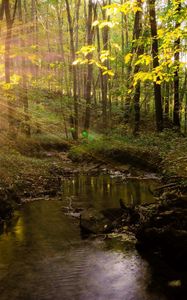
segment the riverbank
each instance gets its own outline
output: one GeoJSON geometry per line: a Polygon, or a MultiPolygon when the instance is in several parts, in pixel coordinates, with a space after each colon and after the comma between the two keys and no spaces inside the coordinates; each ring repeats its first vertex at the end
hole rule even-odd
{"type": "MultiPolygon", "coordinates": [[[[57,195],[61,185],[61,178],[69,176],[78,173],[90,174],[91,173],[96,174],[102,172],[107,169],[127,177],[139,178],[145,175],[145,172],[153,172],[160,176],[164,183],[169,183],[178,180],[182,183],[186,181],[187,173],[187,158],[185,150],[187,147],[187,139],[172,132],[165,132],[161,134],[143,135],[137,138],[131,136],[127,136],[123,138],[118,136],[109,136],[105,137],[99,136],[93,140],[83,139],[76,143],[51,136],[42,136],[38,135],[29,139],[21,137],[15,142],[10,140],[2,143],[0,150],[0,181],[2,189],[10,188],[13,189],[18,198],[23,200],[28,199],[39,199],[43,197],[53,197],[57,195]]],[[[10,206],[13,198],[8,196],[10,206]]]]}
{"type": "Polygon", "coordinates": [[[169,280],[176,288],[185,286],[186,282],[185,264],[187,253],[187,218],[187,212],[186,155],[185,151],[187,144],[186,138],[164,133],[160,136],[141,137],[136,139],[129,137],[122,141],[117,138],[98,138],[92,141],[82,140],[77,143],[62,141],[42,141],[38,136],[36,140],[32,139],[23,143],[2,145],[0,150],[1,170],[1,205],[0,209],[1,221],[12,216],[14,210],[22,203],[35,200],[57,198],[63,184],[63,179],[78,174],[97,175],[108,170],[112,176],[119,176],[123,181],[133,178],[142,178],[158,176],[161,180],[161,186],[153,192],[155,196],[156,204],[146,205],[140,205],[133,207],[122,207],[115,210],[107,210],[104,215],[97,211],[84,211],[81,217],[81,227],[88,227],[95,218],[98,226],[98,217],[102,228],[99,233],[104,233],[105,238],[133,240],[140,254],[150,261],[157,257],[173,267],[177,271],[169,280]]]}
{"type": "Polygon", "coordinates": [[[97,139],[90,142],[86,140],[70,149],[69,157],[74,161],[81,162],[95,160],[99,160],[103,162],[113,161],[115,163],[132,165],[143,170],[153,171],[166,177],[176,176],[186,178],[187,176],[187,157],[186,153],[187,145],[187,138],[172,131],[164,131],[163,133],[157,134],[156,133],[144,134],[138,137],[135,137],[131,135],[122,137],[122,136],[115,135],[97,138],[97,139]]]}
{"type": "Polygon", "coordinates": [[[174,176],[187,178],[187,157],[186,153],[187,145],[187,137],[184,137],[172,131],[166,131],[159,134],[154,133],[150,134],[143,134],[137,138],[131,135],[122,137],[117,135],[107,136],[98,135],[91,139],[87,138],[83,138],[76,142],[69,140],[65,140],[61,137],[57,137],[54,135],[36,135],[30,138],[19,136],[16,141],[9,139],[5,140],[1,137],[0,154],[0,180],[11,184],[19,177],[28,177],[33,173],[41,175],[49,172],[52,163],[59,164],[59,168],[68,167],[73,169],[93,164],[97,167],[101,166],[110,165],[122,172],[124,167],[124,172],[128,170],[127,166],[142,170],[153,171],[161,176],[170,177],[174,176]]]}

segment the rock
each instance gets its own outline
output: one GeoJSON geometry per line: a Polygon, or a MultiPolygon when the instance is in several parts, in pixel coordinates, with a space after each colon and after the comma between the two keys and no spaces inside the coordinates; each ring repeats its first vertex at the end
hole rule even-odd
{"type": "Polygon", "coordinates": [[[65,215],[75,218],[78,218],[79,220],[82,210],[83,212],[83,208],[73,208],[70,203],[70,206],[62,206],[62,211],[63,211],[65,215]]]}
{"type": "Polygon", "coordinates": [[[173,265],[176,269],[183,269],[187,268],[187,259],[186,261],[187,253],[187,201],[183,199],[178,200],[174,199],[171,199],[150,207],[150,206],[139,207],[138,210],[140,214],[140,219],[141,221],[139,225],[136,233],[136,237],[138,241],[137,245],[137,249],[144,253],[156,253],[166,260],[169,264],[173,265]]]}
{"type": "Polygon", "coordinates": [[[129,216],[128,214],[128,210],[126,209],[127,210],[120,208],[109,208],[107,209],[101,210],[101,212],[110,222],[121,221],[122,219],[127,220],[129,216]]]}
{"type": "Polygon", "coordinates": [[[10,216],[11,216],[12,212],[13,212],[13,208],[11,204],[12,203],[10,203],[3,199],[0,199],[0,219],[4,219],[10,216]]]}
{"type": "Polygon", "coordinates": [[[102,212],[97,211],[96,209],[90,208],[82,213],[80,217],[80,227],[83,233],[91,233],[95,234],[104,233],[110,232],[111,222],[111,221],[104,216],[102,212]]]}
{"type": "Polygon", "coordinates": [[[80,213],[78,212],[68,212],[70,213],[65,213],[65,215],[75,218],[79,219],[80,217],[80,213]]]}
{"type": "Polygon", "coordinates": [[[17,194],[13,188],[6,188],[1,186],[0,189],[0,219],[4,219],[8,218],[12,215],[14,208],[16,204],[20,204],[20,199],[17,194]]]}
{"type": "Polygon", "coordinates": [[[80,224],[81,230],[86,233],[92,233],[96,234],[103,233],[107,233],[111,232],[115,229],[129,224],[131,220],[128,209],[114,208],[105,209],[100,211],[95,210],[97,209],[91,208],[90,208],[82,213],[81,212],[80,224]]]}

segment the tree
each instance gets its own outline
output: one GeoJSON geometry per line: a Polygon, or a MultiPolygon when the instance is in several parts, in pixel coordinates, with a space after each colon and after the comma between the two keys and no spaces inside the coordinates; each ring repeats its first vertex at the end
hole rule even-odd
{"type": "MultiPolygon", "coordinates": [[[[137,1],[138,9],[135,15],[134,25],[133,40],[135,40],[136,45],[135,48],[136,53],[138,57],[142,55],[143,53],[143,49],[142,40],[140,39],[142,32],[142,0],[139,0],[137,1]]],[[[140,81],[139,79],[137,83],[136,83],[133,100],[134,106],[134,116],[135,114],[134,123],[134,128],[133,132],[136,136],[139,130],[140,120],[140,81]]],[[[136,65],[135,66],[134,72],[135,76],[139,71],[140,69],[140,65],[138,64],[136,65]]]]}
{"type": "Polygon", "coordinates": [[[2,16],[5,12],[6,22],[6,28],[5,49],[4,60],[5,58],[5,80],[7,87],[8,91],[7,95],[8,101],[7,99],[8,109],[8,116],[9,130],[11,135],[14,135],[14,116],[13,118],[14,112],[11,96],[10,89],[11,91],[11,84],[10,75],[11,77],[10,70],[10,54],[11,44],[12,30],[15,18],[17,6],[17,0],[15,0],[14,8],[13,12],[13,16],[11,17],[10,3],[9,0],[2,0],[2,6],[1,10],[2,12],[2,16]]]}
{"type": "Polygon", "coordinates": [[[70,47],[71,57],[72,67],[73,85],[73,89],[74,107],[74,111],[73,122],[72,122],[74,126],[72,129],[72,134],[74,139],[77,140],[78,138],[78,122],[79,116],[78,111],[78,107],[77,88],[77,69],[75,64],[72,63],[75,61],[75,48],[74,41],[73,24],[70,9],[69,1],[67,0],[65,0],[66,4],[67,17],[68,21],[69,28],[70,42],[70,47]]]}
{"type": "MultiPolygon", "coordinates": [[[[87,68],[87,72],[86,87],[85,91],[86,107],[85,118],[84,129],[87,130],[90,128],[90,121],[91,103],[91,96],[92,98],[91,91],[92,82],[93,68],[93,64],[89,63],[88,62],[87,68]]],[[[92,26],[93,20],[93,4],[92,0],[89,0],[88,3],[88,8],[87,27],[87,43],[88,47],[91,46],[92,47],[94,30],[92,26]]],[[[92,52],[88,53],[87,58],[90,61],[92,58],[92,52]]]]}
{"type": "MultiPolygon", "coordinates": [[[[102,103],[102,110],[103,124],[103,128],[107,128],[108,126],[107,110],[108,98],[108,74],[104,74],[102,71],[101,76],[101,85],[102,103]]],[[[104,51],[108,51],[109,41],[109,28],[108,26],[104,26],[102,30],[102,34],[103,48],[104,51]]],[[[102,10],[102,15],[103,21],[106,21],[107,18],[105,9],[102,10]]],[[[107,5],[107,1],[103,0],[102,4],[103,6],[103,7],[107,5]]],[[[108,67],[107,59],[104,63],[104,65],[107,69],[108,67]]]]}
{"type": "MultiPolygon", "coordinates": [[[[29,111],[29,104],[27,90],[27,82],[26,63],[26,59],[23,54],[21,58],[21,64],[22,82],[22,88],[21,99],[23,104],[24,112],[24,124],[23,128],[26,135],[29,136],[31,135],[31,130],[29,122],[30,122],[29,111]]],[[[20,0],[18,0],[18,13],[21,29],[20,31],[21,35],[21,41],[20,45],[23,50],[23,52],[25,47],[24,32],[24,24],[22,10],[22,1],[20,0]]]]}
{"type": "MultiPolygon", "coordinates": [[[[156,13],[155,8],[155,0],[148,0],[149,10],[149,16],[151,31],[152,43],[152,47],[153,67],[155,71],[159,66],[159,52],[158,48],[157,29],[156,13]]],[[[158,132],[163,130],[163,114],[162,103],[161,86],[159,82],[159,75],[156,79],[156,82],[154,82],[154,94],[155,102],[156,120],[156,124],[158,132]]]]}
{"type": "MultiPolygon", "coordinates": [[[[180,128],[180,106],[179,87],[179,77],[180,59],[180,34],[175,41],[174,44],[174,55],[175,69],[176,67],[174,74],[174,102],[173,119],[173,123],[179,130],[180,128]]],[[[176,3],[175,15],[176,21],[175,29],[177,30],[180,26],[180,17],[181,5],[181,1],[177,0],[176,3]]]]}

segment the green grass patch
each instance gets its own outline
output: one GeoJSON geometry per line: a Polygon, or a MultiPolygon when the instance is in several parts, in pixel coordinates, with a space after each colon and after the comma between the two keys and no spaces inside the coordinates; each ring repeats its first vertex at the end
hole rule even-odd
{"type": "Polygon", "coordinates": [[[136,138],[131,135],[127,135],[123,136],[115,134],[106,136],[101,136],[93,141],[91,142],[85,140],[78,145],[71,148],[69,154],[70,158],[75,161],[80,162],[93,159],[113,160],[118,162],[131,164],[138,167],[143,167],[170,175],[187,176],[187,156],[186,152],[187,146],[187,139],[177,133],[170,130],[168,130],[161,133],[143,134],[136,138]]]}

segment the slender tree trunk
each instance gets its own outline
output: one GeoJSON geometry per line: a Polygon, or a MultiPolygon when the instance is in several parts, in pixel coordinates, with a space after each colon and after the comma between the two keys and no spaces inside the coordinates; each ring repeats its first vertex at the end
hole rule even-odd
{"type": "MultiPolygon", "coordinates": [[[[4,58],[5,68],[5,81],[7,85],[10,84],[10,50],[11,44],[12,28],[12,24],[11,20],[10,13],[9,1],[5,1],[5,6],[6,24],[7,28],[5,42],[5,54],[4,58]]],[[[9,129],[10,133],[13,134],[13,120],[14,120],[13,116],[14,110],[13,110],[11,98],[11,94],[10,89],[7,94],[8,115],[8,119],[9,129]]]]}
{"type": "MultiPolygon", "coordinates": [[[[125,37],[124,33],[125,27],[125,23],[124,25],[125,21],[124,15],[122,12],[121,19],[121,25],[122,29],[121,34],[121,39],[122,53],[122,57],[124,57],[125,53],[125,37]]],[[[122,79],[123,81],[124,75],[124,69],[125,65],[124,63],[124,59],[122,59],[121,69],[121,73],[122,79]]],[[[121,5],[123,5],[124,1],[125,0],[121,0],[121,5]]]]}
{"type": "MultiPolygon", "coordinates": [[[[174,73],[174,104],[173,119],[173,123],[180,131],[180,107],[179,88],[179,83],[180,85],[179,79],[179,75],[180,57],[180,38],[178,38],[175,40],[174,47],[174,60],[176,67],[176,69],[174,73]]],[[[181,1],[178,1],[178,4],[176,9],[176,13],[177,17],[180,15],[181,7],[181,1]]],[[[176,21],[176,25],[175,27],[176,29],[180,27],[180,22],[178,21],[176,21]]]]}
{"type": "Polygon", "coordinates": [[[182,87],[180,95],[180,102],[182,105],[183,102],[187,87],[187,68],[185,71],[183,84],[182,87]]]}
{"type": "MultiPolygon", "coordinates": [[[[73,65],[71,69],[72,69],[73,83],[73,89],[74,107],[74,111],[73,122],[71,122],[73,126],[72,136],[76,141],[78,138],[78,107],[77,88],[77,72],[76,65],[73,65]]],[[[74,39],[73,26],[71,14],[70,9],[69,1],[67,0],[65,0],[66,5],[67,17],[69,26],[70,44],[71,58],[71,62],[72,64],[74,60],[75,62],[75,52],[74,39]]]]}
{"type": "Polygon", "coordinates": [[[65,58],[64,49],[63,30],[63,21],[62,12],[62,8],[58,1],[56,8],[58,21],[58,25],[59,43],[59,53],[60,53],[63,65],[62,76],[62,84],[63,82],[63,76],[64,78],[65,86],[67,94],[68,95],[70,94],[68,82],[68,78],[67,69],[65,58]]]}
{"type": "MultiPolygon", "coordinates": [[[[80,31],[79,26],[80,10],[81,4],[81,0],[76,0],[75,11],[74,32],[75,32],[74,36],[75,46],[75,51],[76,53],[79,49],[79,35],[80,31]]],[[[76,66],[77,80],[77,98],[80,99],[81,97],[81,86],[82,82],[80,80],[81,69],[79,65],[76,66]]]]}
{"type": "MultiPolygon", "coordinates": [[[[130,109],[131,95],[126,92],[124,107],[124,122],[127,123],[129,122],[130,113],[130,109]]],[[[125,42],[126,49],[128,49],[129,45],[129,33],[130,29],[129,27],[128,16],[126,15],[124,15],[124,18],[125,42]]],[[[128,91],[130,89],[131,83],[131,64],[130,62],[126,72],[126,90],[128,91]]],[[[121,0],[123,1],[125,0],[121,0]]],[[[133,52],[133,49],[132,50],[133,52]]]]}
{"type": "Polygon", "coordinates": [[[75,33],[76,31],[75,38],[75,50],[78,51],[79,45],[79,20],[80,10],[81,0],[77,0],[76,7],[75,16],[76,24],[75,33]]]}
{"type": "MultiPolygon", "coordinates": [[[[137,0],[137,2],[139,9],[136,13],[135,15],[134,28],[133,36],[133,40],[135,40],[138,45],[136,48],[136,52],[138,57],[143,54],[143,46],[140,40],[140,39],[142,32],[142,0],[137,0]]],[[[140,121],[140,79],[135,86],[135,91],[133,99],[134,109],[134,129],[133,131],[134,135],[137,135],[139,131],[140,121]]],[[[135,75],[139,72],[140,68],[140,65],[136,65],[134,71],[134,75],[135,75]]]]}
{"type": "MultiPolygon", "coordinates": [[[[103,125],[105,129],[104,121],[105,123],[105,119],[107,119],[107,111],[105,111],[105,109],[106,105],[104,105],[103,100],[103,78],[102,71],[103,70],[99,69],[99,80],[100,78],[99,83],[100,87],[99,94],[99,99],[101,103],[102,109],[102,127],[103,125]]],[[[101,50],[101,46],[100,29],[98,25],[96,29],[97,40],[97,44],[98,60],[100,61],[101,50]]]]}
{"type": "MultiPolygon", "coordinates": [[[[108,103],[108,74],[104,75],[101,73],[102,78],[101,79],[101,83],[102,101],[102,108],[103,124],[103,128],[105,128],[105,130],[108,126],[107,107],[108,103]]],[[[108,49],[109,37],[109,27],[105,25],[102,31],[103,49],[105,51],[109,50],[108,49]]],[[[106,20],[107,16],[106,15],[106,10],[102,10],[103,20],[106,20]]],[[[104,7],[107,3],[107,1],[103,0],[103,5],[104,7]]],[[[108,65],[107,60],[104,65],[108,68],[108,65]]]]}
{"type": "MultiPolygon", "coordinates": [[[[31,45],[34,45],[35,47],[34,52],[36,56],[38,56],[39,48],[39,33],[38,16],[38,4],[37,0],[31,0],[31,19],[30,34],[32,38],[31,39],[31,45]]],[[[37,80],[39,73],[39,65],[35,63],[31,63],[30,65],[31,73],[35,80],[37,80]]]]}
{"type": "MultiPolygon", "coordinates": [[[[31,135],[30,121],[29,110],[29,105],[27,87],[27,82],[26,63],[26,58],[23,56],[22,55],[21,62],[22,81],[22,94],[21,92],[22,101],[24,109],[24,131],[27,137],[31,135]]],[[[21,46],[24,52],[25,45],[24,34],[24,25],[22,13],[22,4],[21,0],[18,0],[18,10],[19,20],[21,24],[21,46]]]]}
{"type": "Polygon", "coordinates": [[[185,104],[185,110],[184,123],[184,132],[186,135],[187,131],[187,93],[186,91],[185,104]]]}
{"type": "MultiPolygon", "coordinates": [[[[159,65],[159,60],[158,56],[159,54],[158,49],[157,30],[156,12],[155,9],[155,0],[148,0],[149,10],[149,15],[151,31],[152,43],[152,51],[153,63],[153,67],[154,69],[158,67],[159,65]]],[[[154,91],[155,105],[156,117],[156,121],[157,131],[162,131],[163,129],[163,117],[162,100],[161,89],[161,85],[155,82],[154,83],[154,91]]],[[[159,78],[156,79],[159,80],[159,78]]]]}
{"type": "MultiPolygon", "coordinates": [[[[2,4],[2,8],[4,5],[4,9],[6,18],[6,26],[7,28],[5,42],[5,53],[4,57],[5,61],[5,81],[7,85],[10,85],[11,82],[10,77],[10,51],[11,47],[12,29],[15,17],[17,5],[17,0],[15,0],[13,15],[13,16],[11,19],[10,4],[9,0],[3,0],[2,4]]],[[[7,99],[8,109],[8,116],[9,130],[11,135],[13,135],[15,134],[14,121],[14,112],[13,105],[11,99],[11,95],[10,90],[8,94],[7,93],[8,101],[7,99]]]]}
{"type": "Polygon", "coordinates": [[[166,118],[168,119],[169,117],[169,112],[170,96],[170,86],[168,82],[166,82],[165,85],[165,94],[164,92],[165,96],[165,99],[164,112],[166,118]]]}
{"type": "MultiPolygon", "coordinates": [[[[92,97],[91,93],[93,69],[93,65],[88,63],[87,70],[86,90],[85,92],[86,106],[85,118],[84,129],[87,130],[90,128],[90,124],[91,106],[91,97],[92,97]]],[[[94,32],[92,27],[93,17],[93,4],[92,0],[89,0],[88,3],[88,10],[87,29],[87,45],[90,46],[92,45],[93,39],[93,34],[94,32]]],[[[88,60],[92,59],[92,53],[87,54],[87,58],[88,60]]]]}

